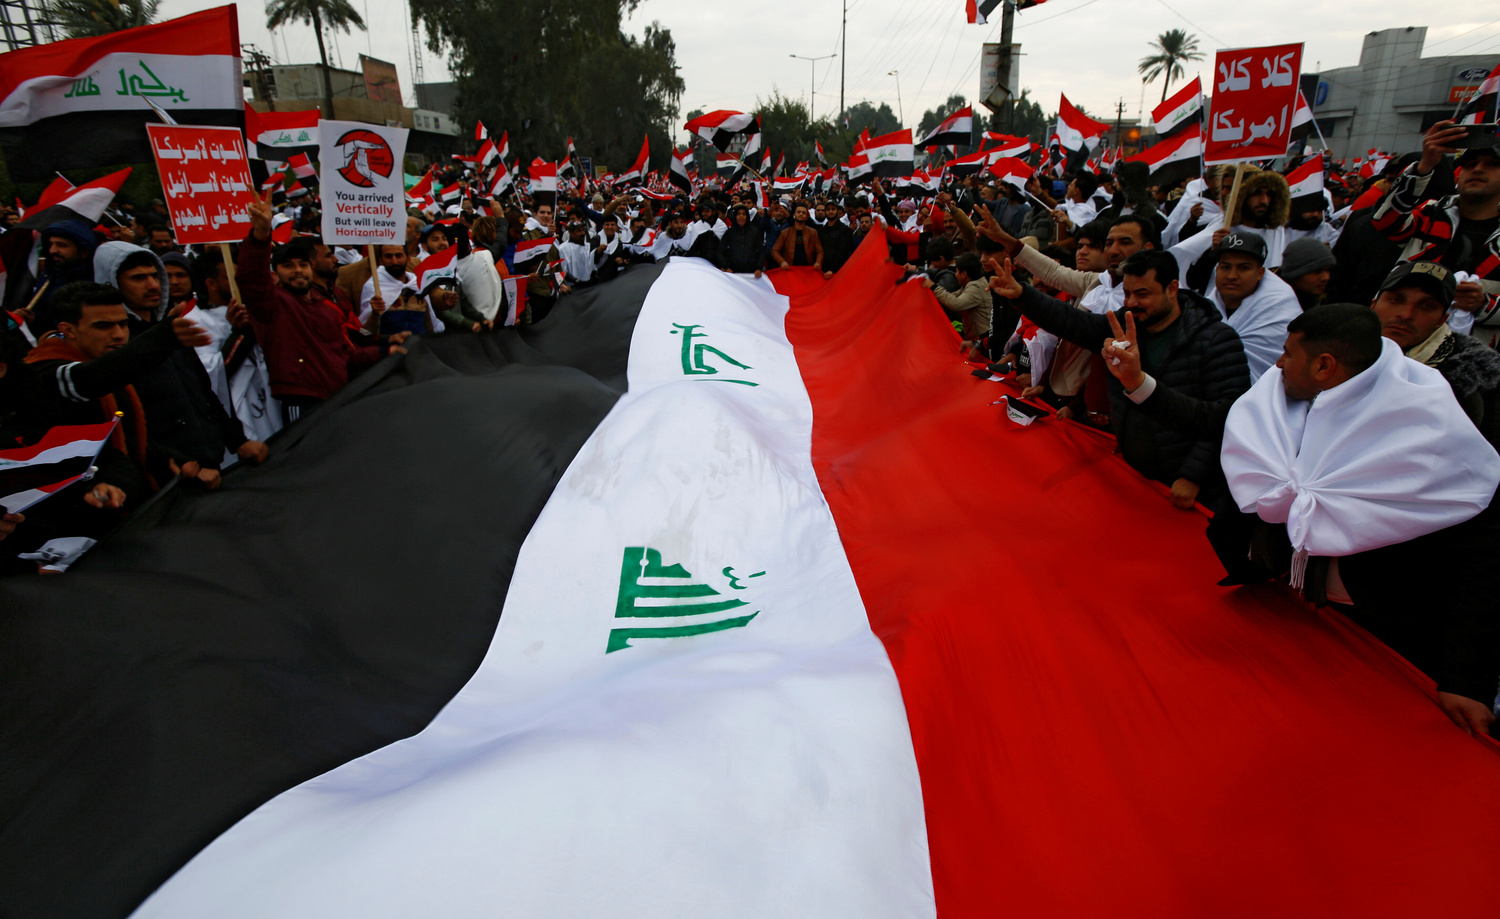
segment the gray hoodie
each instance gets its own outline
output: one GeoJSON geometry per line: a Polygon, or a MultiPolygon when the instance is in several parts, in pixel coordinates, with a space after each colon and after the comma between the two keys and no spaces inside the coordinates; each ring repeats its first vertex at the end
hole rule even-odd
{"type": "Polygon", "coordinates": [[[154,310],[152,319],[156,320],[165,315],[169,307],[169,285],[165,268],[159,257],[147,249],[128,243],[117,241],[110,241],[99,246],[94,255],[93,264],[96,283],[118,287],[118,276],[120,268],[127,258],[138,252],[148,254],[155,265],[159,277],[161,293],[161,304],[154,310]]]}

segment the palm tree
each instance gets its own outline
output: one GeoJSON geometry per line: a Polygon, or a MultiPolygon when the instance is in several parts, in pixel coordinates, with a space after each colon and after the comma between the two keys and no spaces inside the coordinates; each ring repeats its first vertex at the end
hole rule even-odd
{"type": "Polygon", "coordinates": [[[159,0],[54,0],[45,7],[54,24],[69,38],[98,36],[148,24],[156,19],[159,0]]]}
{"type": "Polygon", "coordinates": [[[267,29],[276,29],[291,22],[303,22],[311,25],[315,31],[323,76],[324,104],[323,118],[334,119],[333,96],[323,30],[325,23],[337,31],[350,32],[352,27],[366,28],[360,16],[348,0],[270,0],[267,6],[267,29]]]}
{"type": "Polygon", "coordinates": [[[1179,79],[1184,76],[1183,62],[1204,60],[1204,56],[1198,49],[1198,40],[1181,29],[1173,29],[1159,35],[1149,46],[1156,52],[1141,60],[1138,69],[1147,84],[1159,76],[1165,76],[1161,101],[1166,101],[1171,81],[1175,78],[1179,79]]]}

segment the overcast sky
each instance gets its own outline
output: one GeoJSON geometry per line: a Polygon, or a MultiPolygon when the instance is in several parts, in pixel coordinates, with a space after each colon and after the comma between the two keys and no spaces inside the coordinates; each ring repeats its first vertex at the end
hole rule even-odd
{"type": "MultiPolygon", "coordinates": [[[[1490,19],[1499,8],[1482,3],[1414,3],[1409,0],[1365,0],[1353,6],[1293,0],[1260,0],[1251,6],[1215,0],[1052,0],[1017,15],[1014,40],[1022,44],[1021,82],[1049,112],[1055,110],[1060,91],[1096,116],[1111,115],[1122,98],[1130,119],[1142,106],[1142,86],[1135,67],[1156,34],[1179,27],[1197,36],[1210,66],[1214,49],[1305,41],[1305,68],[1329,69],[1357,63],[1363,35],[1378,29],[1427,26],[1425,56],[1492,53],[1500,62],[1500,19],[1490,19]]],[[[775,90],[805,99],[816,66],[815,111],[833,113],[839,108],[839,59],[811,64],[788,55],[821,56],[839,51],[840,0],[761,0],[748,5],[720,0],[644,0],[625,28],[636,35],[653,19],[671,29],[686,89],[681,110],[748,109],[775,90]]],[[[965,23],[963,0],[849,0],[845,95],[847,104],[867,100],[901,109],[909,126],[956,91],[973,101],[978,91],[978,58],[982,42],[999,40],[999,19],[984,27],[965,23]]],[[[340,37],[329,55],[353,70],[361,52],[396,63],[409,102],[412,87],[409,12],[404,0],[351,0],[371,29],[340,37]]],[[[251,0],[240,5],[242,42],[257,44],[279,64],[317,61],[316,43],[310,27],[292,25],[273,36],[264,28],[263,4],[251,0]]],[[[162,0],[161,15],[164,19],[219,5],[211,0],[162,0]]],[[[430,82],[447,78],[443,62],[424,50],[425,76],[430,82]]],[[[1161,97],[1160,81],[1144,89],[1146,113],[1161,97]]]]}

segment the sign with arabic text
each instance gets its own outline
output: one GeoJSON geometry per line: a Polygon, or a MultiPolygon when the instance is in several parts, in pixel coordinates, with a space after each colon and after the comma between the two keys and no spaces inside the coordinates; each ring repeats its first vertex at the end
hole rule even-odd
{"type": "Polygon", "coordinates": [[[243,137],[239,129],[207,126],[177,126],[146,124],[165,199],[178,244],[236,242],[244,238],[250,226],[246,208],[254,198],[254,183],[250,175],[243,137]]]}
{"type": "Polygon", "coordinates": [[[1207,143],[1204,152],[1204,162],[1208,164],[1232,163],[1275,158],[1285,154],[1290,138],[1292,116],[1296,110],[1303,45],[1299,43],[1265,47],[1218,51],[1216,55],[1207,143]]]}
{"type": "Polygon", "coordinates": [[[403,162],[408,129],[354,122],[319,121],[320,143],[320,192],[322,199],[322,238],[329,245],[404,244],[406,231],[405,192],[403,181],[403,162]]]}

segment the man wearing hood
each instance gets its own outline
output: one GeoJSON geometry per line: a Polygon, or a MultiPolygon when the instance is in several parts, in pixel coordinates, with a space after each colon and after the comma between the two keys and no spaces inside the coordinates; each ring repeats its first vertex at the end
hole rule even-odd
{"type": "MultiPolygon", "coordinates": [[[[1263,266],[1273,269],[1280,266],[1287,242],[1297,234],[1289,236],[1287,228],[1290,212],[1290,191],[1284,176],[1273,171],[1259,169],[1247,165],[1232,213],[1230,231],[1257,233],[1264,241],[1268,252],[1263,266]]],[[[1217,223],[1181,243],[1181,252],[1186,258],[1184,264],[1194,264],[1215,246],[1215,231],[1224,228],[1217,223]]],[[[1234,171],[1228,171],[1224,178],[1225,183],[1232,186],[1234,171]]],[[[1189,284],[1193,287],[1193,278],[1189,277],[1189,284]]]]}
{"type": "Polygon", "coordinates": [[[97,244],[93,228],[82,219],[68,219],[51,225],[44,229],[38,241],[38,277],[28,293],[11,307],[15,309],[23,308],[46,285],[33,309],[36,316],[30,326],[39,336],[56,328],[56,320],[49,310],[50,297],[63,286],[74,281],[90,281],[94,279],[92,263],[97,244]]]}
{"type": "MultiPolygon", "coordinates": [[[[197,354],[180,348],[162,363],[142,373],[133,383],[145,413],[148,445],[148,471],[161,482],[180,472],[212,489],[219,485],[219,472],[226,460],[249,459],[262,463],[268,453],[265,443],[248,439],[238,420],[228,414],[213,388],[212,381],[197,354]]],[[[109,242],[101,246],[95,256],[95,282],[119,288],[128,311],[131,337],[140,337],[169,312],[171,286],[165,265],[153,252],[127,243],[109,242]]]]}
{"type": "Polygon", "coordinates": [[[762,275],[766,259],[765,234],[750,221],[748,208],[742,204],[736,204],[731,209],[732,224],[719,240],[716,263],[724,272],[754,275],[757,279],[762,275]]]}
{"type": "Polygon", "coordinates": [[[1283,255],[1283,262],[1276,274],[1293,289],[1301,306],[1304,311],[1325,302],[1325,297],[1336,261],[1328,245],[1314,238],[1306,237],[1289,243],[1283,255]]]}

